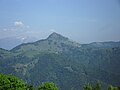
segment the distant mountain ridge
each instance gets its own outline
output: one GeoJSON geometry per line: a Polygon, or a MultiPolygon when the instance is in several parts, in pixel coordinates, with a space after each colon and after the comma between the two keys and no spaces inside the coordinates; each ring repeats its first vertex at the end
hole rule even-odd
{"type": "Polygon", "coordinates": [[[104,48],[109,48],[116,47],[120,47],[120,41],[117,42],[111,41],[107,42],[95,42],[88,44],[82,44],[89,47],[91,47],[104,48]]]}
{"type": "Polygon", "coordinates": [[[20,45],[16,47],[11,50],[13,52],[17,52],[18,51],[19,52],[21,50],[27,52],[27,51],[31,51],[32,50],[36,52],[37,51],[39,52],[37,53],[42,52],[52,52],[53,53],[62,52],[68,49],[66,49],[67,47],[67,45],[73,47],[80,47],[80,44],[69,40],[69,39],[61,35],[54,32],[55,33],[53,33],[50,35],[49,36],[47,39],[43,39],[32,43],[25,43],[20,45]],[[30,48],[25,48],[28,47],[30,48]],[[66,47],[63,47],[64,46],[66,47]]]}
{"type": "Polygon", "coordinates": [[[10,50],[18,45],[23,44],[21,43],[26,43],[35,41],[38,40],[34,37],[24,36],[19,36],[17,37],[8,37],[0,39],[0,48],[4,48],[5,49],[10,50]]]}
{"type": "Polygon", "coordinates": [[[80,44],[70,40],[70,39],[59,34],[54,32],[55,33],[50,34],[48,38],[31,43],[25,43],[17,46],[11,50],[8,50],[0,49],[0,73],[8,74],[12,74],[19,77],[23,79],[30,84],[32,84],[36,86],[44,82],[50,81],[56,83],[60,90],[79,90],[83,88],[82,86],[86,84],[87,83],[93,83],[93,84],[99,80],[102,84],[104,88],[107,84],[111,84],[117,86],[120,84],[120,42],[96,42],[88,44],[80,44]]]}

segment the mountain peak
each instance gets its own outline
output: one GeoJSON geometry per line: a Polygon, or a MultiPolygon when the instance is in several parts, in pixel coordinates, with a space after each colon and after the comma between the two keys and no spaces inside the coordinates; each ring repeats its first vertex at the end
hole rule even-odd
{"type": "Polygon", "coordinates": [[[55,32],[53,32],[53,33],[48,36],[54,36],[57,35],[55,36],[59,35],[61,35],[55,32]]]}
{"type": "Polygon", "coordinates": [[[52,35],[51,33],[47,39],[52,40],[56,39],[61,40],[68,40],[68,38],[61,35],[55,32],[52,33],[52,35]]]}

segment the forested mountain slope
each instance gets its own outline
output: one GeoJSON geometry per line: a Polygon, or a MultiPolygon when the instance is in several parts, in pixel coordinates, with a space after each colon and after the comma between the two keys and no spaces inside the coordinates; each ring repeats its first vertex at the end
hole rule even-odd
{"type": "Polygon", "coordinates": [[[22,44],[16,47],[9,51],[8,50],[0,49],[0,73],[8,74],[12,74],[17,76],[23,79],[27,82],[36,86],[44,82],[49,81],[56,83],[57,86],[59,86],[60,90],[79,90],[83,88],[82,86],[89,82],[89,83],[93,83],[99,80],[102,84],[104,86],[111,84],[116,86],[120,85],[120,42],[102,42],[96,43],[96,42],[89,44],[80,44],[70,40],[67,38],[61,35],[56,33],[52,33],[47,39],[37,41],[37,42],[22,44]]]}

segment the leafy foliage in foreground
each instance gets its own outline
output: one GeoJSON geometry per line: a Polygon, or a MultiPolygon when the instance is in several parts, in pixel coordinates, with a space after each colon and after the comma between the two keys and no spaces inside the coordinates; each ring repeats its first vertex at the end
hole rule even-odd
{"type": "MultiPolygon", "coordinates": [[[[101,86],[100,82],[97,82],[95,86],[90,84],[86,84],[84,87],[84,90],[103,90],[103,88],[101,86]]],[[[107,89],[108,90],[120,90],[120,87],[115,87],[111,85],[109,85],[107,89]]]]}
{"type": "Polygon", "coordinates": [[[0,74],[0,90],[26,90],[27,88],[25,83],[21,80],[16,77],[10,75],[6,75],[0,74]]]}
{"type": "Polygon", "coordinates": [[[52,83],[47,82],[45,83],[40,86],[39,86],[38,90],[58,90],[58,88],[54,85],[56,84],[52,83]]]}
{"type": "MultiPolygon", "coordinates": [[[[23,81],[16,77],[11,75],[6,75],[0,74],[0,90],[60,90],[58,88],[54,83],[50,82],[46,82],[39,86],[38,89],[32,86],[33,85],[28,85],[23,82],[23,81]]],[[[87,84],[82,88],[85,90],[103,90],[99,81],[98,83],[97,81],[96,85],[87,84]]],[[[120,90],[120,87],[115,87],[111,85],[109,85],[107,90],[120,90]]]]}
{"type": "Polygon", "coordinates": [[[84,90],[102,90],[100,82],[97,82],[95,86],[94,86],[90,84],[88,84],[84,86],[84,90]]]}
{"type": "MultiPolygon", "coordinates": [[[[23,81],[16,77],[11,75],[6,75],[0,74],[0,90],[35,90],[35,89],[32,85],[28,85],[23,82],[23,81]]],[[[52,83],[47,82],[45,83],[40,86],[39,86],[38,90],[58,90],[58,88],[54,85],[56,84],[52,83]]]]}

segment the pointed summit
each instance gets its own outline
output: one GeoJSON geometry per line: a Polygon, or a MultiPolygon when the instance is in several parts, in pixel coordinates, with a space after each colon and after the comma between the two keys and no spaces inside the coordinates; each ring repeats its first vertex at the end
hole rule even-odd
{"type": "Polygon", "coordinates": [[[50,40],[55,40],[53,39],[62,40],[67,40],[69,39],[55,32],[52,33],[52,35],[51,33],[47,39],[50,40]]]}

